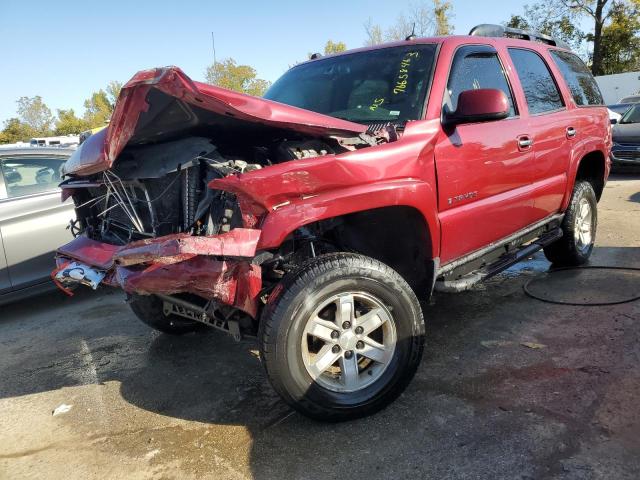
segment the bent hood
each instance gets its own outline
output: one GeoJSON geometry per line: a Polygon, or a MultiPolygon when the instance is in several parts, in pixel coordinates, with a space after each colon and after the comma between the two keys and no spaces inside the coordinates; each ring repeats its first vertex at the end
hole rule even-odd
{"type": "Polygon", "coordinates": [[[109,126],[88,138],[65,164],[63,174],[89,175],[109,169],[127,144],[141,144],[173,139],[190,132],[198,132],[202,135],[221,133],[226,135],[231,131],[249,131],[262,134],[280,134],[291,131],[313,137],[340,136],[351,136],[366,132],[367,126],[268,100],[193,81],[176,66],[139,71],[122,89],[109,126]]]}

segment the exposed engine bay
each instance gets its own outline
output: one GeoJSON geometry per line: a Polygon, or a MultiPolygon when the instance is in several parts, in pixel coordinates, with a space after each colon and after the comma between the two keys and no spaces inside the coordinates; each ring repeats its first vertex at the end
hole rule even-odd
{"type": "Polygon", "coordinates": [[[219,190],[213,190],[207,187],[212,180],[259,169],[281,162],[336,153],[335,149],[320,140],[281,140],[271,145],[251,146],[219,150],[209,139],[202,137],[189,137],[169,142],[125,148],[113,168],[95,175],[88,185],[86,180],[70,180],[65,185],[69,187],[84,186],[88,188],[74,188],[74,198],[77,207],[79,223],[74,226],[75,233],[84,233],[90,238],[116,245],[125,245],[133,241],[178,233],[188,233],[194,235],[216,235],[243,226],[240,212],[234,194],[219,190]]]}

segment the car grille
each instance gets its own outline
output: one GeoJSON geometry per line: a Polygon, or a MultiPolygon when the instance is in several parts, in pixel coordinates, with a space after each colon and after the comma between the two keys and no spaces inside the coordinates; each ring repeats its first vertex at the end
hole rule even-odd
{"type": "Polygon", "coordinates": [[[617,150],[612,152],[615,158],[627,160],[640,160],[640,151],[636,150],[617,150]]]}

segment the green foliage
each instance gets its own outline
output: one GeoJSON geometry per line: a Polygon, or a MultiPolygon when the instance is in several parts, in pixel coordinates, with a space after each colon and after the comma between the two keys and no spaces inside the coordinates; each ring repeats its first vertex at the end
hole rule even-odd
{"type": "Polygon", "coordinates": [[[90,127],[87,121],[76,116],[73,109],[63,110],[59,109],[57,112],[57,118],[54,131],[54,135],[60,135],[79,134],[84,131],[89,129],[90,127]]]}
{"type": "Polygon", "coordinates": [[[205,73],[206,81],[211,84],[239,92],[256,96],[262,96],[270,85],[270,82],[258,78],[255,69],[247,65],[238,65],[235,60],[231,58],[227,58],[208,67],[205,73]]]}
{"type": "Polygon", "coordinates": [[[2,131],[0,131],[0,144],[21,142],[28,142],[35,134],[34,130],[28,125],[23,122],[18,118],[10,118],[4,122],[4,127],[2,131]]]}
{"type": "Polygon", "coordinates": [[[324,48],[324,53],[325,55],[343,52],[347,49],[346,44],[343,42],[335,42],[335,44],[332,40],[328,40],[324,48]]]}
{"type": "Polygon", "coordinates": [[[602,62],[601,66],[603,74],[611,74],[639,70],[640,66],[640,0],[633,3],[616,3],[611,7],[610,23],[603,27],[601,40],[602,44],[602,62]]]}
{"type": "Polygon", "coordinates": [[[508,27],[529,30],[533,30],[559,39],[575,48],[579,47],[584,38],[584,33],[575,26],[577,17],[577,13],[556,0],[540,0],[539,2],[531,5],[528,4],[524,6],[524,15],[513,15],[505,25],[508,27]]]}
{"type": "Polygon", "coordinates": [[[53,121],[53,117],[51,111],[39,96],[30,97],[22,96],[17,101],[18,106],[17,111],[20,121],[25,124],[33,131],[35,136],[44,136],[50,134],[53,121]]]}
{"type": "Polygon", "coordinates": [[[88,128],[96,128],[104,125],[108,122],[113,111],[114,106],[108,94],[104,90],[100,89],[99,91],[93,93],[89,99],[85,100],[84,105],[85,109],[84,120],[88,126],[88,128]]]}
{"type": "Polygon", "coordinates": [[[593,75],[620,73],[640,68],[640,25],[639,20],[640,0],[539,0],[536,4],[525,5],[523,16],[513,14],[506,25],[510,27],[536,30],[561,39],[577,50],[585,41],[593,44],[593,49],[588,59],[593,75]],[[590,17],[593,21],[592,28],[584,33],[575,26],[581,17],[590,17]]]}
{"type": "Polygon", "coordinates": [[[118,98],[123,85],[122,82],[116,81],[110,81],[106,88],[107,97],[112,106],[115,107],[116,102],[118,98]]]}

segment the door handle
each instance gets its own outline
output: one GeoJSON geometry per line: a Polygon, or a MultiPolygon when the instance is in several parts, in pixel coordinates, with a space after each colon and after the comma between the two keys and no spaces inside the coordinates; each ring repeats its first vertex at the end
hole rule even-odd
{"type": "Polygon", "coordinates": [[[572,138],[576,136],[577,130],[573,127],[568,127],[566,131],[566,134],[567,138],[572,138]]]}
{"type": "Polygon", "coordinates": [[[523,137],[518,140],[518,144],[521,149],[527,149],[533,145],[533,140],[527,137],[523,137]]]}

